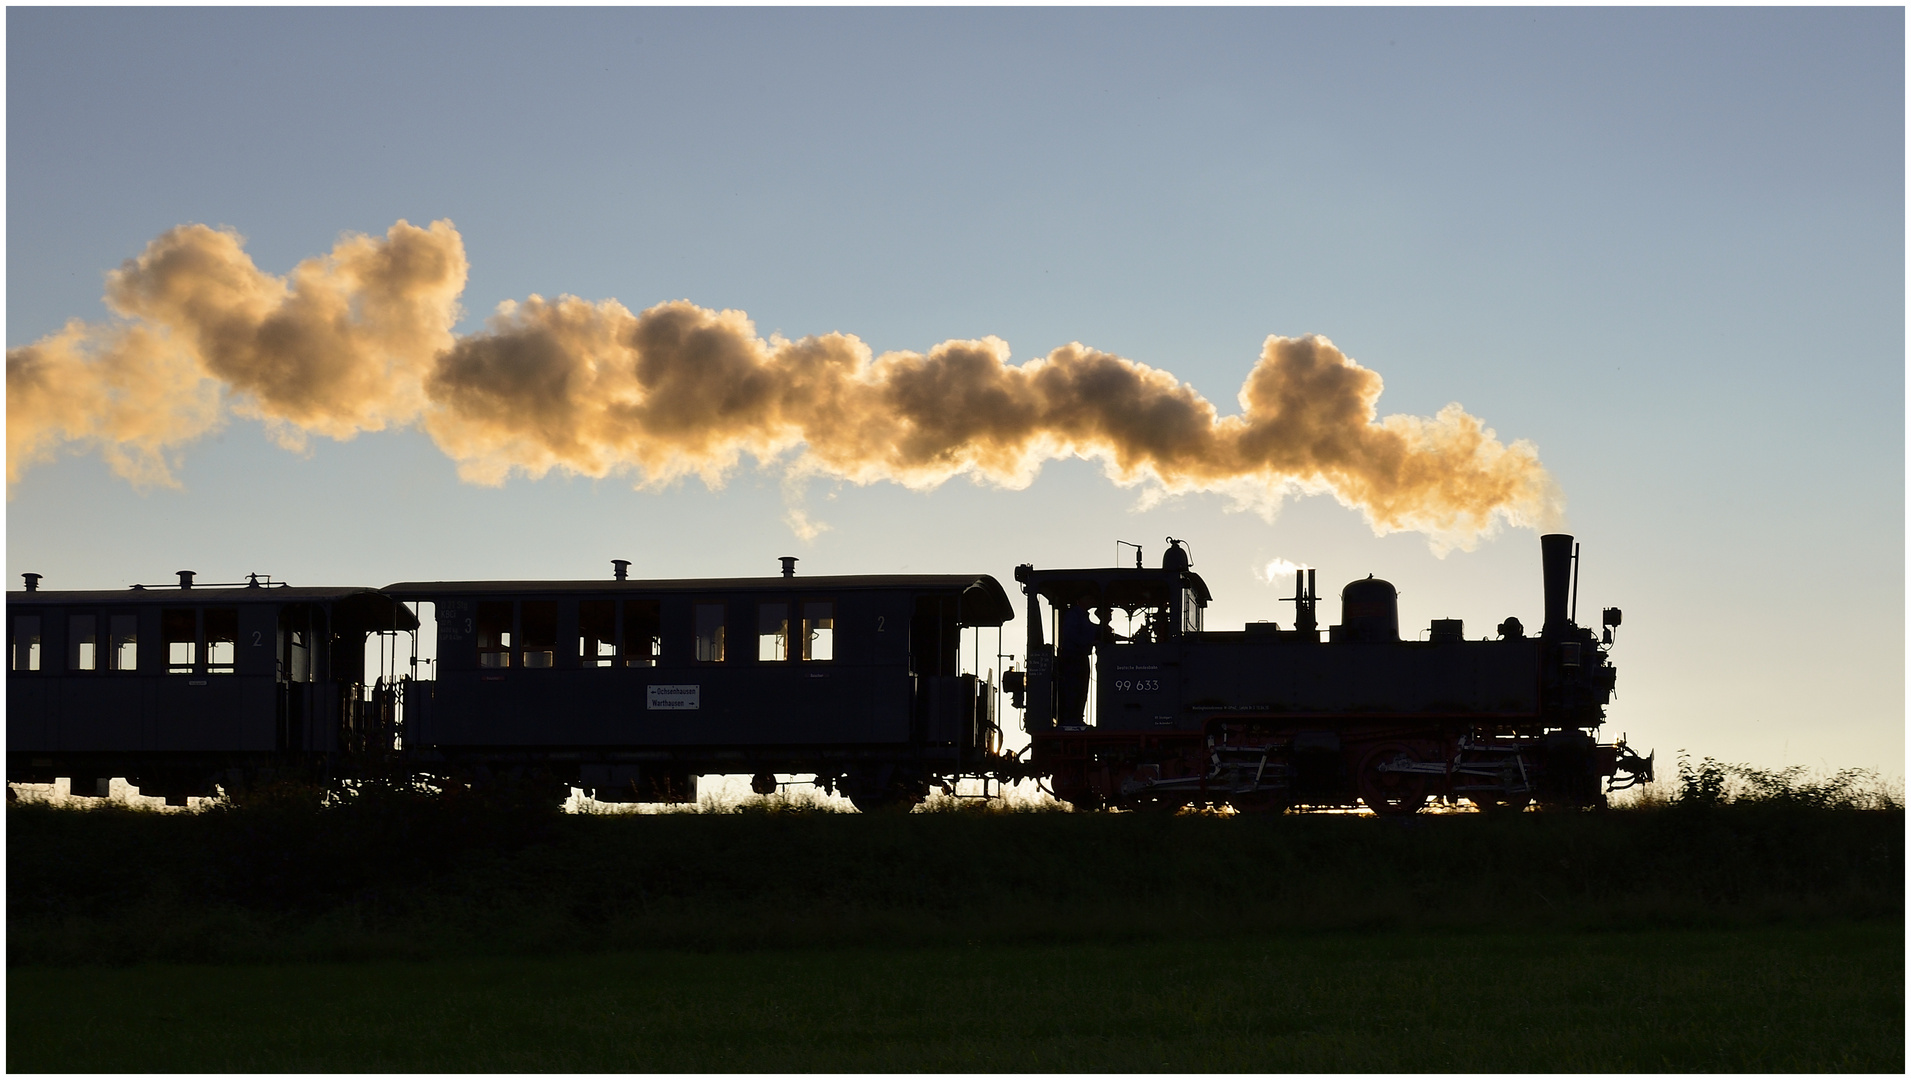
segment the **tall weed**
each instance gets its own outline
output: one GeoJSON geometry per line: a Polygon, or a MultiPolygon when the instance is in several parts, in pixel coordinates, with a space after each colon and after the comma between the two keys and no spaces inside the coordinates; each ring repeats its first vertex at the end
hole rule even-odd
{"type": "Polygon", "coordinates": [[[1746,764],[1727,764],[1708,756],[1695,765],[1683,750],[1679,753],[1677,785],[1671,802],[1688,807],[1707,807],[1734,804],[1771,804],[1804,807],[1823,810],[1900,811],[1904,809],[1903,782],[1887,780],[1873,770],[1849,768],[1827,775],[1798,764],[1780,769],[1766,769],[1746,764]]]}

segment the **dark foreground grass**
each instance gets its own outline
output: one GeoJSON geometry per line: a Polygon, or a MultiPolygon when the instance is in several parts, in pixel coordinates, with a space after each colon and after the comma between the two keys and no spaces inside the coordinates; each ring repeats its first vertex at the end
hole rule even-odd
{"type": "Polygon", "coordinates": [[[1903,1071],[1904,1059],[1903,925],[1885,921],[1788,928],[1614,932],[1352,932],[1020,946],[800,949],[713,953],[653,951],[569,956],[253,965],[11,968],[8,980],[8,1071],[1686,1071],[1903,1071]]]}
{"type": "Polygon", "coordinates": [[[879,947],[1018,946],[1234,936],[1256,926],[1295,931],[1424,931],[1709,929],[1903,919],[1904,812],[1828,811],[1805,807],[1737,806],[1591,814],[1459,815],[1392,820],[1338,816],[1233,817],[956,813],[895,815],[761,814],[577,817],[492,802],[366,796],[341,807],[262,806],[191,815],[13,806],[7,814],[7,946],[9,966],[459,959],[475,955],[879,947]]]}

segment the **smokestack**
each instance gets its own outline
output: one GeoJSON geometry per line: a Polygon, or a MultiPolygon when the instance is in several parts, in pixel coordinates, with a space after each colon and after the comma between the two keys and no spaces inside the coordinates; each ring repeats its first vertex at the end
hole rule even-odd
{"type": "Polygon", "coordinates": [[[24,584],[26,593],[36,592],[42,575],[35,573],[23,573],[24,584]]]}
{"type": "Polygon", "coordinates": [[[794,576],[795,564],[799,561],[797,557],[785,556],[780,558],[782,569],[782,576],[786,578],[790,578],[794,576]]]}
{"type": "Polygon", "coordinates": [[[627,580],[627,574],[630,564],[630,560],[618,559],[613,559],[612,562],[614,574],[614,579],[618,581],[623,581],[627,580]]]}
{"type": "Polygon", "coordinates": [[[179,580],[179,587],[183,590],[188,590],[192,588],[196,571],[188,570],[181,570],[177,572],[179,580]]]}
{"type": "Polygon", "coordinates": [[[1545,614],[1541,634],[1546,636],[1564,632],[1571,623],[1569,615],[1569,596],[1571,585],[1571,564],[1575,538],[1570,534],[1553,533],[1541,535],[1543,569],[1545,614]]]}

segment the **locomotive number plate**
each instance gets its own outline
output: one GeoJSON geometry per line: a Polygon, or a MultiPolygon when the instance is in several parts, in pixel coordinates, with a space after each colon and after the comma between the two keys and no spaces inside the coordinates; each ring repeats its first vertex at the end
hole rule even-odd
{"type": "Polygon", "coordinates": [[[1117,680],[1112,684],[1117,692],[1155,692],[1161,689],[1159,679],[1138,679],[1136,680],[1117,680]]]}
{"type": "Polygon", "coordinates": [[[647,686],[646,710],[700,710],[700,684],[658,684],[647,686]]]}

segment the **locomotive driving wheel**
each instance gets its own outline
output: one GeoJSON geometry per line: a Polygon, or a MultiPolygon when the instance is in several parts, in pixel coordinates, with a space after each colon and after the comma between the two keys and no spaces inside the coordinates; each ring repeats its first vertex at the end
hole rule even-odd
{"type": "Polygon", "coordinates": [[[1419,774],[1382,769],[1387,765],[1411,763],[1416,760],[1411,747],[1398,743],[1382,745],[1369,752],[1363,760],[1358,772],[1358,789],[1362,801],[1378,815],[1410,815],[1421,809],[1426,799],[1426,777],[1419,774]]]}

